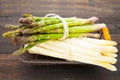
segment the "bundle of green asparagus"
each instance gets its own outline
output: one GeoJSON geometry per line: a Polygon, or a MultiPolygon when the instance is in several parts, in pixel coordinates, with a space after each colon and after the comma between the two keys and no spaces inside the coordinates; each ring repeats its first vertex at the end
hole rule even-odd
{"type": "Polygon", "coordinates": [[[93,17],[86,19],[74,17],[66,18],[62,18],[67,22],[68,28],[69,33],[67,37],[67,38],[61,40],[61,39],[64,35],[64,25],[62,21],[56,17],[40,17],[34,16],[30,14],[23,14],[23,17],[19,19],[20,26],[13,25],[9,24],[5,26],[5,27],[9,29],[10,31],[4,33],[3,36],[3,37],[8,38],[10,38],[14,44],[19,43],[25,45],[24,47],[12,53],[15,55],[20,55],[26,52],[27,51],[29,51],[29,53],[38,54],[54,57],[59,58],[86,63],[102,66],[103,67],[114,71],[117,69],[111,64],[115,64],[117,60],[114,58],[118,56],[114,53],[118,52],[116,47],[113,47],[117,45],[117,43],[113,41],[107,41],[111,39],[110,38],[108,30],[105,24],[104,23],[100,24],[95,24],[95,20],[96,21],[99,19],[97,17],[93,17]],[[100,33],[94,33],[102,30],[103,31],[105,39],[107,39],[108,40],[92,39],[93,38],[100,38],[100,33]],[[93,37],[91,38],[86,38],[88,37],[93,37]]]}

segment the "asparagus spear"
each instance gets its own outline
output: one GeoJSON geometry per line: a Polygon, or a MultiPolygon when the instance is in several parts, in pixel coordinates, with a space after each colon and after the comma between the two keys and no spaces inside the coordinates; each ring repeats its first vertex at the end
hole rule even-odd
{"type": "Polygon", "coordinates": [[[20,28],[19,28],[15,30],[9,31],[2,34],[2,36],[6,38],[10,38],[14,35],[17,35],[15,36],[22,34],[22,32],[25,28],[26,27],[22,27],[20,28]]]}
{"type": "MultiPolygon", "coordinates": [[[[94,24],[92,25],[83,25],[79,26],[69,27],[69,33],[82,33],[91,32],[95,32],[100,30],[105,27],[107,26],[104,24],[94,24]]],[[[49,30],[44,30],[39,33],[63,33],[64,32],[63,28],[57,28],[59,29],[49,30]]]]}
{"type": "Polygon", "coordinates": [[[14,25],[8,24],[6,24],[5,27],[6,28],[10,30],[15,30],[19,28],[19,27],[14,25]]]}
{"type": "Polygon", "coordinates": [[[101,40],[90,38],[81,38],[81,40],[83,40],[87,42],[92,43],[99,45],[106,46],[116,46],[117,44],[117,42],[113,41],[105,40],[101,40]]]}
{"type": "MultiPolygon", "coordinates": [[[[77,46],[85,48],[87,49],[96,51],[101,53],[102,55],[112,57],[117,57],[117,54],[114,54],[118,52],[117,48],[113,46],[109,46],[105,45],[103,46],[95,44],[90,43],[86,41],[76,38],[72,38],[71,41],[72,41],[71,44],[75,45],[79,45],[77,46]],[[86,47],[86,45],[87,45],[87,46],[86,47]],[[91,46],[92,46],[92,47],[91,48],[91,46]]],[[[65,42],[69,42],[69,39],[66,39],[65,42]]],[[[110,41],[109,44],[111,44],[110,41]]]]}
{"type": "MultiPolygon", "coordinates": [[[[38,26],[36,27],[40,26],[38,27],[52,24],[55,24],[61,22],[60,20],[56,18],[42,17],[37,17],[33,16],[30,14],[23,14],[23,17],[25,18],[20,18],[19,21],[21,24],[25,24],[31,26],[29,27],[33,27],[36,26],[34,27],[38,26]]],[[[66,21],[72,21],[72,19],[71,18],[67,18],[66,21]]]]}
{"type": "Polygon", "coordinates": [[[33,20],[33,21],[37,22],[43,20],[49,20],[54,19],[56,18],[46,17],[37,17],[30,14],[24,14],[22,15],[24,19],[25,18],[31,17],[33,20]]]}
{"type": "MultiPolygon", "coordinates": [[[[58,19],[52,19],[50,20],[44,20],[37,22],[32,23],[30,26],[33,27],[38,27],[50,25],[59,23],[62,22],[58,19]]],[[[74,21],[71,19],[66,19],[67,23],[68,22],[74,21]]]]}
{"type": "MultiPolygon", "coordinates": [[[[26,36],[18,36],[17,39],[19,42],[24,43],[38,40],[46,39],[47,40],[54,39],[58,39],[62,38],[63,34],[36,34],[38,35],[26,36]]],[[[82,34],[77,33],[79,34],[70,34],[69,33],[68,38],[77,37],[92,37],[99,38],[100,36],[100,34],[84,33],[80,33],[82,34]]]]}
{"type": "Polygon", "coordinates": [[[22,14],[22,17],[26,18],[27,17],[33,17],[32,14],[22,14]]]}
{"type": "Polygon", "coordinates": [[[46,40],[41,40],[39,41],[35,41],[28,44],[26,44],[26,46],[17,50],[12,53],[14,55],[19,55],[23,54],[30,49],[37,44],[48,41],[46,40]]]}
{"type": "MultiPolygon", "coordinates": [[[[91,43],[88,42],[81,39],[76,38],[72,38],[71,40],[71,44],[81,46],[79,47],[83,47],[87,49],[96,51],[101,53],[102,54],[107,54],[105,53],[113,54],[119,51],[117,49],[116,47],[104,45],[104,46],[99,45],[91,43]],[[86,47],[86,45],[87,45],[87,46],[86,47]],[[91,48],[91,46],[92,46],[92,47],[91,48]]],[[[69,41],[69,39],[66,39],[65,42],[68,43],[69,41]]],[[[108,44],[111,44],[109,41],[108,44]]],[[[104,41],[105,41],[105,40],[104,39],[104,41]]],[[[104,42],[104,44],[105,44],[105,43],[104,42]]]]}

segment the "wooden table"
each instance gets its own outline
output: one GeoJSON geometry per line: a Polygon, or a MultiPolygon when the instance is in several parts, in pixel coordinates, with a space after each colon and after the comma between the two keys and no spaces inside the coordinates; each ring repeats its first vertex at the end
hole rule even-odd
{"type": "MultiPolygon", "coordinates": [[[[116,66],[118,69],[118,71],[114,72],[110,71],[100,67],[92,65],[69,65],[71,64],[63,65],[34,65],[23,63],[18,59],[19,58],[10,54],[0,54],[0,80],[120,80],[120,56],[118,52],[118,61],[116,65],[116,66]]],[[[117,46],[120,51],[120,35],[114,34],[116,35],[112,35],[113,40],[117,41],[118,42],[118,46],[117,46]]]]}

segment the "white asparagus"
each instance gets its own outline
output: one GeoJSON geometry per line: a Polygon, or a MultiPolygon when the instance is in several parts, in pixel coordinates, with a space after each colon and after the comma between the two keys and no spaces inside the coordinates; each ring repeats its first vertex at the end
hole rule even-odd
{"type": "Polygon", "coordinates": [[[113,57],[117,57],[119,55],[115,54],[107,53],[103,53],[102,52],[103,56],[113,57]]]}
{"type": "Polygon", "coordinates": [[[104,40],[100,39],[102,40],[90,38],[81,38],[81,40],[83,40],[87,42],[93,43],[98,45],[107,46],[116,46],[117,44],[118,43],[114,41],[104,40]]]}
{"type": "MultiPolygon", "coordinates": [[[[80,56],[78,57],[78,56],[71,55],[71,57],[70,58],[71,58],[71,60],[73,60],[73,61],[78,61],[78,62],[87,63],[89,64],[97,65],[105,68],[111,70],[111,71],[116,71],[117,70],[116,67],[106,62],[106,64],[103,62],[87,58],[87,59],[80,56]]],[[[51,56],[51,57],[62,58],[62,59],[66,59],[66,57],[65,56],[64,57],[62,53],[55,52],[45,48],[36,46],[33,47],[29,50],[30,53],[34,53],[34,54],[41,54],[41,55],[51,56]]],[[[68,58],[68,59],[70,59],[68,58]]],[[[65,55],[65,54],[64,54],[65,55]]]]}
{"type": "Polygon", "coordinates": [[[78,47],[83,47],[83,48],[96,51],[104,54],[109,53],[113,54],[114,53],[118,52],[118,49],[116,47],[110,46],[103,46],[92,43],[90,43],[86,41],[76,38],[73,38],[69,39],[63,40],[68,43],[71,41],[71,44],[76,45],[80,46],[78,47]]]}
{"type": "Polygon", "coordinates": [[[115,46],[118,44],[114,41],[111,41],[103,40],[88,38],[70,38],[72,39],[58,40],[50,40],[46,42],[39,44],[38,44],[30,49],[29,52],[33,54],[38,54],[52,57],[64,59],[71,61],[76,61],[80,62],[85,63],[96,65],[103,67],[112,71],[116,71],[117,70],[115,66],[111,64],[115,64],[117,60],[115,57],[117,57],[117,54],[114,54],[118,52],[117,48],[113,46],[115,46]]]}
{"type": "Polygon", "coordinates": [[[100,55],[96,55],[96,53],[99,54],[100,54],[100,53],[93,51],[89,50],[79,47],[73,45],[62,41],[54,41],[54,44],[53,41],[49,41],[41,44],[36,45],[38,46],[45,47],[43,48],[49,49],[56,52],[65,53],[63,54],[67,53],[69,55],[70,54],[71,55],[72,54],[78,56],[82,56],[87,59],[88,58],[90,58],[96,60],[104,61],[109,62],[113,64],[115,64],[117,60],[118,59],[112,58],[114,57],[109,57],[100,55]],[[56,46],[54,46],[55,43],[56,46]],[[95,52],[95,56],[94,54],[95,52]],[[61,49],[62,48],[64,49],[61,49]],[[98,57],[100,58],[97,58],[98,57]]]}
{"type": "Polygon", "coordinates": [[[99,52],[91,51],[91,50],[87,50],[83,48],[81,48],[75,45],[71,45],[71,43],[66,43],[62,41],[58,41],[58,40],[51,40],[51,41],[47,41],[48,42],[42,43],[42,44],[39,44],[45,47],[45,46],[49,48],[52,48],[52,47],[48,47],[48,46],[52,45],[57,47],[54,47],[53,49],[56,49],[57,50],[59,49],[59,50],[64,50],[64,49],[67,49],[69,51],[69,50],[73,50],[74,52],[79,52],[83,54],[84,51],[84,55],[88,55],[88,56],[102,56],[99,52]],[[58,47],[58,48],[57,48],[58,47]]]}

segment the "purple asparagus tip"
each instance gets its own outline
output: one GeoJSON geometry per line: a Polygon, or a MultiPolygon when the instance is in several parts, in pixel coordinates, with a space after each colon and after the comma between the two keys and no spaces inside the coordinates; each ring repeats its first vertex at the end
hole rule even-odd
{"type": "Polygon", "coordinates": [[[94,22],[99,20],[99,18],[97,17],[92,17],[90,18],[89,19],[89,20],[94,22]]]}

